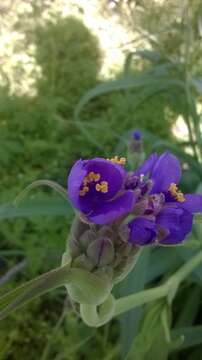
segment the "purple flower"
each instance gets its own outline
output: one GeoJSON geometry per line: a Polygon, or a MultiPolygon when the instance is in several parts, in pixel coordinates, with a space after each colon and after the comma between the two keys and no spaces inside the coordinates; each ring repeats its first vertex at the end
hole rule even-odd
{"type": "Polygon", "coordinates": [[[68,192],[69,198],[74,207],[86,216],[87,219],[92,222],[101,225],[110,223],[129,213],[134,208],[135,198],[133,191],[124,187],[126,177],[126,173],[122,165],[126,164],[124,158],[119,159],[116,157],[110,160],[106,160],[102,158],[96,158],[89,160],[78,160],[71,169],[68,179],[68,192]]]}
{"type": "Polygon", "coordinates": [[[202,212],[202,195],[198,194],[184,194],[179,190],[178,186],[181,176],[181,167],[177,158],[169,152],[166,152],[161,155],[153,154],[134,172],[127,173],[124,168],[125,158],[121,158],[115,157],[112,159],[95,158],[90,160],[80,160],[75,163],[70,172],[68,180],[68,190],[69,198],[74,207],[90,222],[101,225],[110,224],[117,220],[121,221],[125,220],[128,215],[132,215],[127,227],[129,231],[129,242],[139,246],[152,244],[154,243],[170,245],[181,243],[191,231],[193,220],[193,215],[198,212],[202,212]]]}
{"type": "MultiPolygon", "coordinates": [[[[192,229],[193,217],[194,213],[202,212],[202,195],[196,194],[191,195],[189,194],[184,195],[177,187],[181,177],[181,167],[177,158],[173,154],[166,152],[161,155],[153,154],[132,174],[138,184],[137,178],[139,178],[139,183],[138,187],[140,192],[139,201],[140,203],[145,197],[143,190],[150,180],[152,183],[151,189],[146,195],[147,202],[144,199],[144,213],[141,208],[141,216],[144,215],[144,219],[149,219],[152,215],[155,220],[156,239],[153,238],[148,242],[148,228],[145,220],[141,227],[142,235],[135,235],[137,226],[137,218],[129,223],[130,235],[130,241],[137,245],[150,244],[155,241],[161,244],[167,244],[169,245],[181,243],[192,229]]],[[[137,201],[136,207],[138,207],[138,203],[137,201]]],[[[137,230],[140,231],[140,227],[137,230]]]]}
{"type": "Polygon", "coordinates": [[[149,219],[142,217],[137,217],[128,224],[130,231],[130,237],[129,241],[136,244],[141,245],[145,245],[153,243],[155,241],[157,233],[156,230],[156,226],[155,222],[149,219]]]}
{"type": "Polygon", "coordinates": [[[137,141],[141,140],[142,136],[141,131],[137,130],[136,129],[133,133],[133,139],[135,140],[139,140],[137,141]]]}
{"type": "Polygon", "coordinates": [[[186,235],[190,232],[192,228],[193,216],[190,212],[174,204],[170,207],[164,207],[157,216],[156,219],[157,228],[159,233],[159,243],[164,244],[172,245],[180,243],[185,239],[186,235]]]}

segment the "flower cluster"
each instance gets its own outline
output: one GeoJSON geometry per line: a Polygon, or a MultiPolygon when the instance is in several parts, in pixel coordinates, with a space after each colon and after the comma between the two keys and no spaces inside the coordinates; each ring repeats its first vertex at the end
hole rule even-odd
{"type": "Polygon", "coordinates": [[[177,158],[169,152],[166,152],[161,155],[153,154],[138,168],[132,172],[127,172],[124,167],[126,159],[115,157],[111,159],[96,158],[88,160],[80,160],[75,163],[70,172],[68,179],[68,192],[69,198],[72,204],[80,213],[83,220],[87,223],[93,223],[98,225],[121,224],[125,226],[128,242],[137,246],[153,244],[171,245],[181,243],[192,229],[193,217],[194,213],[202,212],[202,195],[197,195],[183,194],[178,187],[181,176],[181,167],[177,158]]]}

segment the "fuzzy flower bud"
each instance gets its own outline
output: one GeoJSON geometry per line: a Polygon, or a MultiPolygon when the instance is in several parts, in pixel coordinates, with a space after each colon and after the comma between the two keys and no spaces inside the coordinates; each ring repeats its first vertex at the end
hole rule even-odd
{"type": "Polygon", "coordinates": [[[103,303],[111,291],[114,284],[123,280],[133,268],[139,254],[139,248],[128,242],[128,227],[122,224],[104,225],[100,225],[84,223],[80,217],[76,216],[73,223],[68,239],[66,252],[63,257],[63,264],[68,264],[73,269],[78,271],[78,276],[74,283],[66,286],[70,297],[77,302],[83,304],[97,305],[103,303]]]}
{"type": "Polygon", "coordinates": [[[76,217],[71,230],[67,245],[67,251],[70,255],[71,259],[71,266],[81,268],[89,271],[95,274],[105,273],[113,284],[121,280],[128,274],[129,268],[133,265],[135,260],[137,257],[138,248],[131,245],[128,241],[128,228],[122,224],[122,225],[115,224],[102,226],[93,224],[89,224],[82,222],[80,218],[76,217]]]}

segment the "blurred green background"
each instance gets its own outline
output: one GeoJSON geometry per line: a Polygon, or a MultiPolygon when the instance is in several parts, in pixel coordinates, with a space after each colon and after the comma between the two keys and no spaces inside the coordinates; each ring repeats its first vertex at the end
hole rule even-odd
{"type": "MultiPolygon", "coordinates": [[[[52,190],[41,188],[32,191],[19,209],[13,208],[11,204],[15,198],[27,185],[38,179],[49,179],[57,182],[65,187],[68,172],[74,161],[81,157],[125,155],[132,131],[136,129],[142,130],[146,153],[171,149],[182,159],[184,171],[182,190],[194,191],[201,186],[202,178],[201,162],[202,158],[201,128],[202,58],[202,0],[196,0],[127,0],[77,1],[47,0],[11,1],[4,0],[0,6],[1,28],[0,109],[0,176],[1,180],[0,203],[0,290],[1,294],[21,283],[55,267],[59,266],[73,212],[52,190]]],[[[201,317],[201,273],[193,282],[189,280],[181,290],[174,306],[172,320],[180,328],[188,327],[190,332],[187,344],[168,351],[160,334],[162,329],[151,319],[151,328],[145,329],[141,322],[152,309],[138,309],[96,331],[83,325],[66,297],[65,290],[58,290],[32,303],[0,323],[0,360],[30,359],[51,360],[103,359],[108,360],[125,358],[136,334],[135,351],[126,359],[202,359],[202,331],[200,327],[191,332],[190,327],[195,325],[199,326],[201,317]],[[160,343],[166,348],[165,352],[153,346],[160,343]],[[181,307],[185,297],[188,303],[181,307]]],[[[189,257],[189,253],[169,249],[160,253],[146,250],[137,269],[139,276],[134,273],[116,292],[122,295],[142,289],[146,283],[152,284],[165,277],[189,257]]],[[[198,226],[191,240],[194,245],[190,252],[199,251],[201,231],[198,226]]]]}

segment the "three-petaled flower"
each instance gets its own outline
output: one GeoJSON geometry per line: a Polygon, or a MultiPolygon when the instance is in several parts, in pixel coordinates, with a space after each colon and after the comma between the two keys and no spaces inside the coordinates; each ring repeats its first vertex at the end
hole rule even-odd
{"type": "Polygon", "coordinates": [[[123,166],[125,163],[125,159],[116,157],[114,159],[108,160],[101,158],[96,158],[89,160],[78,160],[72,168],[68,180],[68,192],[69,198],[75,208],[85,215],[87,220],[100,225],[112,223],[115,220],[129,213],[134,207],[135,198],[132,190],[123,188],[126,180],[127,174],[123,166]]]}
{"type": "Polygon", "coordinates": [[[142,177],[142,182],[149,178],[152,182],[151,189],[147,197],[147,201],[142,215],[134,219],[129,223],[130,233],[130,241],[135,244],[140,245],[150,244],[156,242],[169,245],[181,243],[192,229],[193,217],[194,213],[202,212],[202,195],[196,194],[191,195],[189,194],[184,195],[177,187],[181,177],[181,167],[177,158],[173,154],[166,152],[160,156],[153,154],[134,172],[133,176],[138,178],[142,177]],[[139,228],[139,229],[140,234],[135,230],[139,228]]]}
{"type": "Polygon", "coordinates": [[[167,151],[161,155],[153,154],[134,172],[126,172],[124,168],[125,163],[125,159],[116,157],[112,159],[95,158],[90,160],[80,160],[75,163],[71,170],[68,180],[68,190],[69,198],[75,208],[83,214],[88,221],[99,225],[110,224],[116,221],[123,221],[127,229],[128,241],[133,244],[139,246],[156,243],[161,244],[177,244],[183,241],[192,228],[193,218],[193,213],[202,212],[202,195],[185,195],[177,188],[181,177],[181,167],[177,158],[167,151]],[[129,214],[131,219],[126,221],[129,214]]]}

